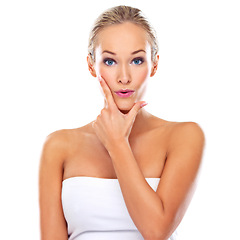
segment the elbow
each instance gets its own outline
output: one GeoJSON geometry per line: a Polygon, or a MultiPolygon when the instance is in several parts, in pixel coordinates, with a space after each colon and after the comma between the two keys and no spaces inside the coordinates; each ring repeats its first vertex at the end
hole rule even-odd
{"type": "Polygon", "coordinates": [[[144,237],[143,235],[144,239],[145,240],[167,240],[168,238],[168,233],[170,232],[165,230],[167,229],[162,230],[164,229],[160,228],[162,229],[158,228],[154,228],[153,230],[147,233],[145,233],[144,237]]]}
{"type": "Polygon", "coordinates": [[[145,239],[143,240],[166,240],[168,239],[161,234],[160,235],[158,234],[152,234],[143,238],[145,239]]]}
{"type": "Polygon", "coordinates": [[[167,219],[165,218],[163,222],[163,218],[160,223],[158,222],[159,223],[154,222],[157,224],[152,223],[152,226],[151,231],[150,231],[143,236],[144,238],[144,240],[168,240],[175,228],[174,225],[174,219],[171,218],[167,219]]]}

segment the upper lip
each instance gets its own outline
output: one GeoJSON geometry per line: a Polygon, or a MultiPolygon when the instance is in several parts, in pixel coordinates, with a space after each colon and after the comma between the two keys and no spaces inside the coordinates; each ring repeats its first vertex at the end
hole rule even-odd
{"type": "Polygon", "coordinates": [[[116,93],[123,92],[134,92],[134,90],[128,89],[121,89],[117,91],[115,91],[116,93]]]}

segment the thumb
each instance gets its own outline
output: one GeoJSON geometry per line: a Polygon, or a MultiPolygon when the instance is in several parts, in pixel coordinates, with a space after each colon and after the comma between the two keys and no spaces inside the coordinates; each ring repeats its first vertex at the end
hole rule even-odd
{"type": "Polygon", "coordinates": [[[141,108],[147,105],[147,104],[149,104],[144,101],[142,101],[135,103],[135,104],[132,108],[127,115],[130,120],[131,121],[133,122],[134,121],[137,114],[140,109],[141,108]]]}

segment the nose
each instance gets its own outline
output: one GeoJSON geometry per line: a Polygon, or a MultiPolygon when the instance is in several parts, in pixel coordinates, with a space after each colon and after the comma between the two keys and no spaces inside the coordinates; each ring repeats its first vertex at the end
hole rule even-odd
{"type": "Polygon", "coordinates": [[[126,65],[128,64],[122,64],[119,69],[118,80],[118,82],[121,82],[123,84],[127,84],[131,82],[131,75],[130,71],[129,66],[126,65]]]}

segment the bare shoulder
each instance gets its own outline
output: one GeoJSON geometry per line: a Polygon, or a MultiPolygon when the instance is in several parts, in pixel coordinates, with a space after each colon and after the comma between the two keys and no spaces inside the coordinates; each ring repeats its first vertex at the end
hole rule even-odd
{"type": "Polygon", "coordinates": [[[190,122],[182,122],[170,121],[156,117],[155,115],[154,118],[157,123],[156,125],[160,127],[164,127],[170,131],[172,132],[179,131],[184,131],[197,132],[201,135],[204,135],[203,131],[198,123],[189,121],[190,122]]]}
{"type": "Polygon", "coordinates": [[[157,129],[158,129],[160,133],[164,132],[165,140],[168,144],[168,151],[172,151],[175,149],[179,148],[184,149],[183,147],[189,148],[194,146],[200,148],[198,149],[203,149],[203,148],[205,144],[205,136],[203,131],[199,124],[195,122],[180,122],[168,121],[163,119],[157,118],[155,118],[157,129]]]}
{"type": "MultiPolygon", "coordinates": [[[[66,158],[69,150],[69,147],[74,136],[75,134],[76,136],[76,130],[74,129],[60,129],[62,130],[58,130],[51,133],[47,136],[43,145],[43,148],[42,153],[49,156],[53,155],[56,157],[52,158],[51,157],[52,160],[57,159],[62,159],[66,158]]],[[[49,160],[50,160],[50,158],[48,158],[49,160]]]]}
{"type": "Polygon", "coordinates": [[[91,134],[89,130],[88,123],[88,125],[83,126],[78,128],[68,129],[63,129],[55,131],[51,133],[47,136],[45,140],[43,149],[48,149],[58,154],[59,155],[60,153],[64,159],[64,157],[66,158],[69,152],[73,147],[77,145],[79,146],[79,142],[86,140],[87,136],[91,134]]]}
{"type": "Polygon", "coordinates": [[[172,144],[177,143],[179,144],[181,141],[181,143],[188,142],[193,144],[194,142],[197,143],[204,145],[205,141],[205,136],[203,131],[199,124],[195,122],[173,122],[171,125],[171,138],[170,136],[171,142],[172,144]]]}
{"type": "Polygon", "coordinates": [[[84,132],[82,128],[77,128],[75,129],[63,129],[55,131],[51,133],[47,136],[43,145],[40,161],[39,172],[39,176],[42,182],[46,180],[50,181],[55,182],[56,185],[61,184],[63,176],[64,166],[71,154],[74,150],[79,148],[79,147],[83,141],[82,133],[84,132]]]}
{"type": "Polygon", "coordinates": [[[72,141],[79,139],[88,133],[86,125],[78,128],[68,129],[63,129],[55,131],[49,134],[46,138],[46,139],[45,143],[50,145],[63,147],[61,146],[66,145],[72,141]]]}
{"type": "Polygon", "coordinates": [[[60,129],[62,130],[58,130],[51,133],[46,137],[45,144],[50,145],[50,144],[55,145],[56,145],[66,142],[69,134],[69,129],[60,129]]]}
{"type": "Polygon", "coordinates": [[[166,131],[171,138],[176,140],[180,138],[181,138],[181,140],[192,138],[191,139],[197,138],[202,141],[204,141],[205,138],[204,133],[202,129],[198,123],[194,122],[180,122],[170,121],[163,119],[155,117],[156,125],[158,129],[162,129],[166,131]]]}
{"type": "Polygon", "coordinates": [[[68,129],[61,129],[63,130],[58,130],[51,133],[47,136],[44,143],[43,150],[45,150],[49,149],[63,152],[65,150],[69,139],[70,133],[68,129]]]}
{"type": "Polygon", "coordinates": [[[205,136],[203,131],[199,124],[195,122],[175,122],[177,123],[172,123],[171,130],[169,136],[168,148],[167,152],[167,156],[171,159],[177,162],[178,161],[182,163],[184,162],[189,164],[192,163],[196,166],[196,170],[199,165],[202,159],[202,155],[204,150],[205,142],[205,136]]]}

